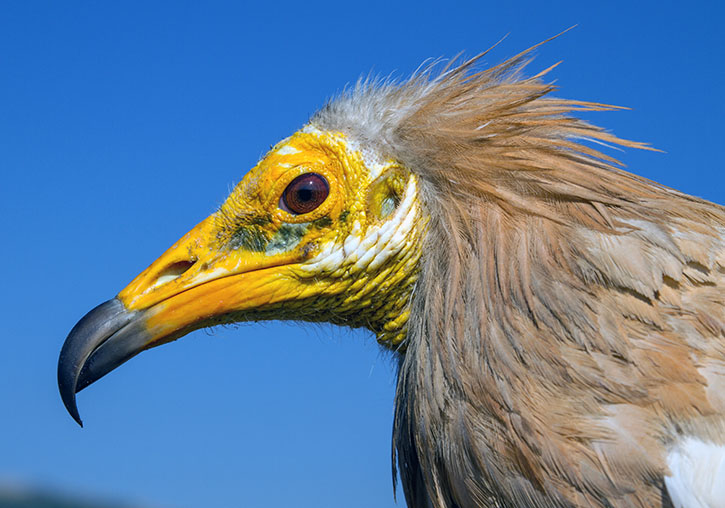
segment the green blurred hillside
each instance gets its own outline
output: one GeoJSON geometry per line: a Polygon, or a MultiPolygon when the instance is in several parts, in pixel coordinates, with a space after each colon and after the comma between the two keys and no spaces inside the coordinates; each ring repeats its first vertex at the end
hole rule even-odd
{"type": "Polygon", "coordinates": [[[109,503],[85,499],[75,498],[69,495],[64,495],[45,492],[38,492],[22,490],[5,490],[0,492],[0,508],[142,508],[138,506],[132,506],[127,504],[109,503]]]}

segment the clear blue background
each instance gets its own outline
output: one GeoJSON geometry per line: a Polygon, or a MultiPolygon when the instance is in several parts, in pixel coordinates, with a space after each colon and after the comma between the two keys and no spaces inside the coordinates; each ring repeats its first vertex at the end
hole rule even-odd
{"type": "Polygon", "coordinates": [[[267,6],[242,2],[49,2],[4,1],[0,13],[0,208],[3,234],[2,263],[0,385],[0,483],[36,485],[167,508],[255,506],[391,507],[390,439],[394,389],[393,363],[368,334],[329,327],[271,323],[197,332],[175,343],[141,355],[78,396],[86,427],[80,430],[62,408],[55,383],[57,353],[68,331],[87,310],[114,295],[183,233],[216,209],[230,188],[272,143],[296,130],[331,95],[367,72],[407,76],[426,58],[477,53],[510,34],[485,60],[491,65],[576,23],[579,27],[540,49],[531,71],[565,60],[548,78],[558,82],[561,96],[631,106],[633,111],[588,115],[589,119],[624,137],[650,142],[667,153],[615,152],[632,171],[704,198],[725,204],[722,154],[724,65],[723,8],[716,2],[482,2],[460,3],[397,2],[271,3],[267,6]]]}

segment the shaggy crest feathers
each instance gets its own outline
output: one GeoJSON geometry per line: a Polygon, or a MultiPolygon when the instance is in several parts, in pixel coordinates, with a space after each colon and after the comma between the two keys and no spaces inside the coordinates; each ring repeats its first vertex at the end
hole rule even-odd
{"type": "Polygon", "coordinates": [[[364,148],[401,162],[421,179],[421,198],[431,219],[418,284],[414,292],[406,351],[400,358],[393,451],[409,507],[495,506],[500,507],[665,507],[666,452],[682,435],[725,445],[725,209],[620,170],[617,161],[580,141],[647,149],[645,144],[622,140],[570,115],[579,111],[605,111],[619,108],[602,104],[551,98],[554,86],[540,81],[550,69],[528,78],[522,75],[532,48],[490,69],[476,69],[483,54],[457,65],[451,63],[437,76],[431,66],[403,83],[365,81],[324,108],[310,122],[324,129],[345,132],[364,148]]]}

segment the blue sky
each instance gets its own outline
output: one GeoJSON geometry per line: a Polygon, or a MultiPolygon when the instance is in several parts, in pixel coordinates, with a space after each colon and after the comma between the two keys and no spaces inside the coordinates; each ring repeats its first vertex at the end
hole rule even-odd
{"type": "Polygon", "coordinates": [[[665,153],[627,151],[615,154],[634,172],[719,203],[725,203],[725,178],[721,159],[725,41],[721,28],[723,8],[715,2],[477,2],[445,5],[441,2],[300,3],[188,2],[27,2],[4,2],[0,19],[0,207],[4,236],[1,316],[0,399],[5,409],[0,420],[0,482],[42,486],[166,508],[257,506],[392,507],[390,444],[394,387],[393,363],[368,334],[326,326],[267,323],[196,332],[176,343],[142,354],[78,396],[86,428],[79,429],[63,409],[55,384],[57,354],[68,331],[87,310],[111,297],[193,225],[215,210],[229,190],[272,144],[301,126],[331,95],[367,72],[406,76],[427,58],[480,52],[510,34],[485,60],[491,65],[574,24],[579,27],[538,50],[533,70],[564,61],[550,76],[561,87],[557,95],[629,106],[634,110],[586,116],[622,137],[650,142],[665,153]]]}

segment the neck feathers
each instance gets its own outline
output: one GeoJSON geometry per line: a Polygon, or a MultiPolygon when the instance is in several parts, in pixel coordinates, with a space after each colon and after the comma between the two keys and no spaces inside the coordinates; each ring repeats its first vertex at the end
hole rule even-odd
{"type": "Polygon", "coordinates": [[[339,130],[410,169],[420,179],[420,194],[429,222],[408,324],[407,352],[401,357],[394,441],[404,489],[411,506],[606,506],[654,506],[662,502],[663,478],[667,473],[666,445],[683,432],[711,440],[722,440],[725,400],[721,396],[725,330],[725,209],[622,171],[615,160],[581,142],[589,141],[641,148],[646,145],[619,139],[571,115],[577,112],[617,109],[607,105],[550,98],[553,87],[540,81],[546,71],[530,79],[520,76],[528,56],[526,52],[491,69],[475,71],[476,58],[432,76],[428,69],[401,85],[367,82],[326,107],[312,120],[324,128],[339,130]]]}

